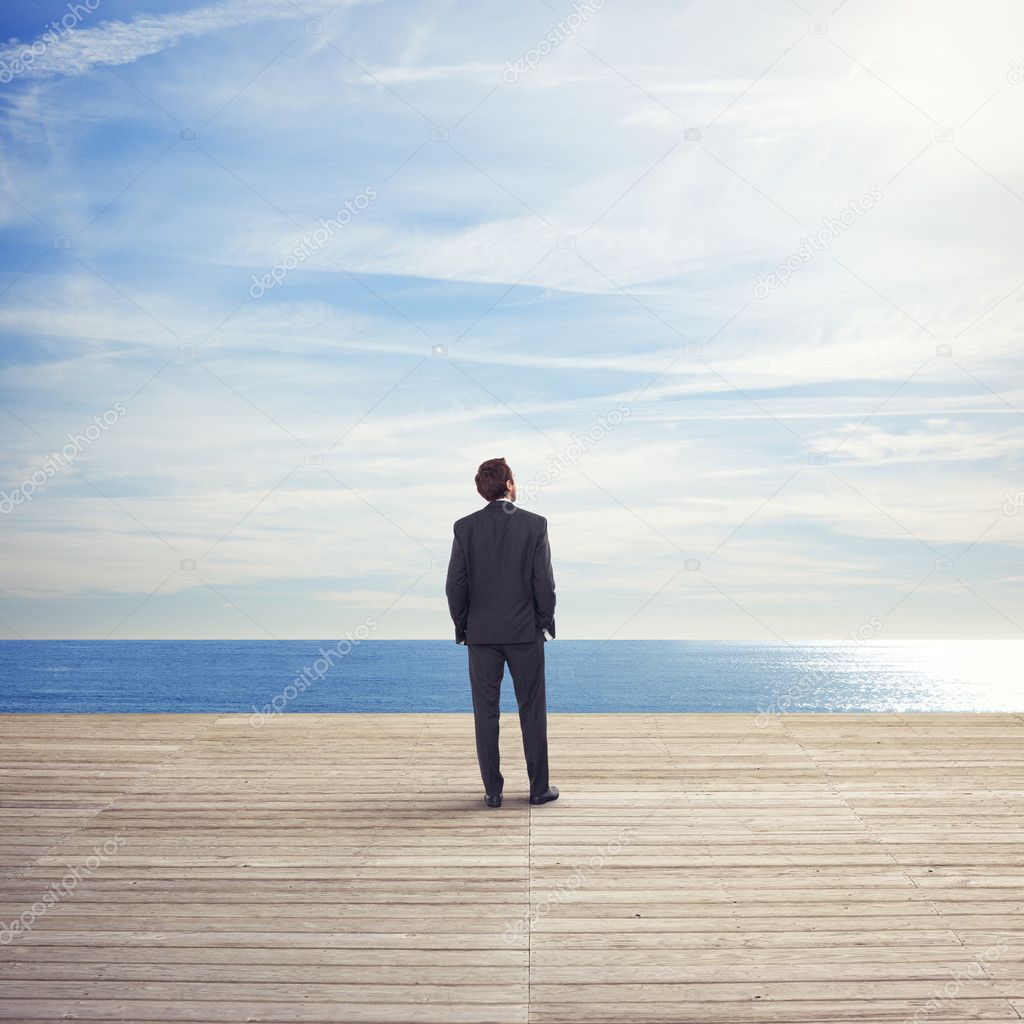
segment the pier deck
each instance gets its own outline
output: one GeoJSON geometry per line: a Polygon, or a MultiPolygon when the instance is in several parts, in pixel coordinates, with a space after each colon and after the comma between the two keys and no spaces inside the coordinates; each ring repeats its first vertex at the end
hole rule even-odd
{"type": "Polygon", "coordinates": [[[283,715],[255,728],[246,715],[0,715],[0,1021],[378,1022],[775,1022],[1020,1020],[1024,1007],[1024,715],[754,715],[551,715],[552,778],[564,798],[541,808],[527,805],[517,721],[504,719],[505,805],[494,811],[483,807],[469,715],[283,715]]]}

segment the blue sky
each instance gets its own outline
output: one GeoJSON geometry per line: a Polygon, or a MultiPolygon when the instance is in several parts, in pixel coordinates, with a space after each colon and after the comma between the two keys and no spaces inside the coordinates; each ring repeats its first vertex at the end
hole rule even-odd
{"type": "Polygon", "coordinates": [[[95,1],[59,33],[44,34],[69,6],[44,0],[5,5],[0,60],[0,336],[0,541],[0,637],[337,637],[373,616],[379,637],[450,637],[442,583],[453,520],[480,506],[471,479],[480,460],[503,454],[517,473],[525,505],[550,518],[562,637],[810,638],[1015,637],[1023,633],[1022,564],[1024,396],[1019,341],[1024,295],[1024,145],[1021,134],[1024,11],[1008,0],[984,5],[864,2],[580,3],[142,2],[95,1]],[[50,474],[45,460],[98,418],[103,425],[50,474]]]}

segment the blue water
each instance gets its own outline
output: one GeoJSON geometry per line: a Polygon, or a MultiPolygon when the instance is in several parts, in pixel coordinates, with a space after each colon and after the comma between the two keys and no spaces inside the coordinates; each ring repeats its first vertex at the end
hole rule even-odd
{"type": "MultiPolygon", "coordinates": [[[[546,644],[548,704],[553,712],[719,711],[760,712],[1024,711],[1024,692],[1019,675],[1024,641],[917,641],[850,644],[734,641],[556,641],[546,644]]],[[[0,641],[0,712],[465,712],[471,710],[465,649],[449,641],[365,641],[341,650],[334,641],[37,641],[0,641]]],[[[502,706],[514,710],[513,687],[506,673],[502,706]]]]}

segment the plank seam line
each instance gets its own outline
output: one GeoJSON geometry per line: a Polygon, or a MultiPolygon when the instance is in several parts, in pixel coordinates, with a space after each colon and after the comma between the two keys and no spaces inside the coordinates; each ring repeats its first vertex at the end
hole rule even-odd
{"type": "MultiPolygon", "coordinates": [[[[852,815],[860,824],[864,830],[865,837],[877,846],[885,856],[889,857],[893,865],[916,890],[920,888],[911,876],[897,860],[894,855],[877,833],[869,828],[863,818],[855,809],[833,779],[827,767],[819,763],[806,749],[796,735],[791,737],[804,755],[822,776],[838,798],[844,803],[852,815]]],[[[930,900],[925,899],[931,909],[941,920],[941,916],[930,900]]]]}
{"type": "MultiPolygon", "coordinates": [[[[867,831],[867,825],[830,776],[827,768],[819,765],[815,759],[807,752],[800,741],[794,737],[797,744],[815,767],[819,769],[837,794],[867,831]]],[[[957,930],[944,921],[944,916],[934,904],[932,899],[926,897],[924,901],[936,915],[939,921],[959,942],[962,948],[966,948],[966,943],[957,930]]],[[[874,835],[874,840],[883,851],[892,860],[894,864],[914,887],[920,890],[918,885],[896,860],[896,858],[877,834],[868,833],[874,835]]],[[[986,969],[979,956],[975,955],[972,959],[981,969],[987,980],[991,982],[995,981],[986,969]]],[[[1020,1020],[1020,1013],[1013,1004],[1009,1004],[1020,1020]]]]}
{"type": "Polygon", "coordinates": [[[367,867],[366,859],[378,836],[390,823],[388,814],[402,797],[402,783],[406,782],[417,763],[416,756],[422,748],[424,735],[429,725],[429,717],[424,715],[424,723],[416,733],[412,742],[409,746],[408,755],[405,759],[405,766],[399,774],[394,794],[384,805],[380,813],[380,823],[373,827],[365,842],[361,843],[358,850],[353,852],[353,859],[359,858],[363,860],[359,867],[367,867]]]}
{"type": "Polygon", "coordinates": [[[44,859],[54,855],[67,841],[87,827],[100,815],[111,809],[118,801],[130,795],[155,772],[169,764],[202,736],[207,731],[215,725],[218,716],[213,715],[211,721],[184,740],[182,744],[165,758],[156,763],[130,786],[64,833],[49,847],[30,863],[26,865],[17,873],[6,877],[6,882],[22,879],[28,871],[37,866],[44,859]]]}

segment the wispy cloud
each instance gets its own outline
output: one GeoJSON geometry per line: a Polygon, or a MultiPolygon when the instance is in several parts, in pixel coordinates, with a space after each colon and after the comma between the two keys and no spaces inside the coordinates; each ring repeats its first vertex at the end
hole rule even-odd
{"type": "MultiPolygon", "coordinates": [[[[821,33],[799,7],[607,6],[514,83],[500,71],[536,45],[557,13],[545,8],[270,0],[130,6],[110,0],[0,91],[0,217],[3,251],[0,493],[22,485],[64,437],[119,400],[124,419],[0,523],[5,556],[0,618],[25,635],[331,635],[337,612],[382,615],[379,636],[449,636],[442,589],[452,521],[478,505],[471,478],[481,459],[503,454],[532,489],[529,506],[550,518],[565,636],[753,636],[844,636],[850,626],[897,607],[886,635],[992,635],[1010,627],[957,578],[1011,618],[1024,619],[1009,494],[1019,490],[1024,414],[1018,326],[1024,302],[1018,238],[1024,190],[1015,118],[1021,94],[1005,74],[1024,13],[1007,0],[975,13],[843,5],[821,33]],[[250,294],[251,278],[284,261],[303,235],[370,186],[380,197],[260,298],[250,294]],[[883,198],[765,297],[754,286],[870,188],[883,198]],[[623,403],[630,415],[602,434],[600,417],[623,403]]],[[[4,44],[0,60],[21,53],[29,37],[4,44]]]]}
{"type": "MultiPolygon", "coordinates": [[[[162,15],[140,14],[127,21],[104,21],[94,27],[88,24],[58,36],[26,66],[25,76],[43,78],[58,75],[80,75],[95,66],[112,66],[128,64],[188,40],[223,33],[233,28],[283,20],[300,20],[343,5],[349,6],[369,0],[304,0],[301,8],[288,0],[223,0],[219,3],[205,5],[162,15]]],[[[12,42],[0,50],[0,61],[13,62],[21,57],[34,40],[12,42]]],[[[93,17],[102,17],[102,4],[97,4],[93,17]]]]}

